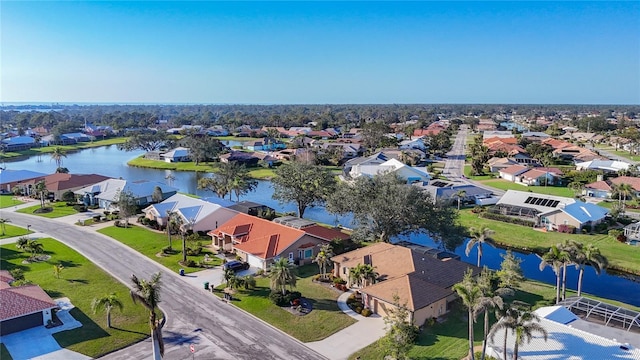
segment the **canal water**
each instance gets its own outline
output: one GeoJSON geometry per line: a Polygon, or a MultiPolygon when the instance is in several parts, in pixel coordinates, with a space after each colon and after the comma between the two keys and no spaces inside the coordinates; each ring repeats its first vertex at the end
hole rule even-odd
{"type": "MultiPolygon", "coordinates": [[[[171,184],[182,192],[205,196],[215,196],[213,193],[197,189],[197,180],[203,176],[209,176],[205,173],[172,171],[131,167],[126,165],[128,161],[143,154],[143,151],[126,152],[118,150],[116,145],[87,149],[68,154],[63,160],[63,166],[68,168],[72,173],[93,173],[130,180],[140,180],[144,179],[168,183],[167,176],[172,175],[174,179],[171,184]]],[[[586,268],[582,287],[584,292],[640,306],[640,278],[632,276],[621,276],[603,273],[598,276],[592,268],[586,268]]],[[[240,200],[248,200],[264,204],[274,208],[279,212],[297,212],[294,204],[281,204],[271,198],[273,191],[270,181],[259,181],[257,189],[249,194],[240,197],[240,200]]],[[[522,261],[521,266],[526,277],[555,285],[555,276],[550,267],[541,272],[538,267],[541,260],[535,255],[514,252],[522,261]]],[[[21,169],[49,173],[55,172],[56,164],[46,154],[38,158],[37,156],[4,163],[7,169],[21,169]]],[[[337,217],[327,212],[323,206],[309,208],[305,213],[305,218],[333,225],[351,226],[352,217],[337,217]]],[[[482,263],[492,269],[498,269],[505,250],[485,245],[482,263]]],[[[402,239],[423,245],[437,247],[436,243],[426,235],[413,235],[402,239]]],[[[578,271],[573,267],[568,267],[567,286],[571,289],[577,289],[578,271]]],[[[455,250],[462,260],[476,264],[477,251],[475,247],[468,258],[464,253],[465,244],[455,250]]]]}

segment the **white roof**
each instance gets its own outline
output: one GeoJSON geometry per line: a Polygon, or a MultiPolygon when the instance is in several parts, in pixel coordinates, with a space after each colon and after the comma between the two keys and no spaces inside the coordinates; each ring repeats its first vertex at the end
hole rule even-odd
{"type": "Polygon", "coordinates": [[[556,196],[513,190],[508,190],[500,199],[497,203],[497,205],[512,205],[535,209],[542,213],[547,212],[552,209],[558,208],[575,203],[575,199],[571,198],[556,196]]]}
{"type": "MultiPolygon", "coordinates": [[[[592,323],[579,319],[575,319],[568,323],[562,323],[570,316],[553,306],[552,309],[540,308],[534,312],[541,317],[540,325],[548,331],[548,338],[546,342],[541,334],[535,333],[531,342],[519,346],[519,359],[526,360],[554,360],[558,359],[569,360],[610,359],[623,359],[636,360],[640,359],[640,350],[634,346],[620,341],[595,334],[591,331],[585,331],[585,329],[601,330],[602,325],[592,323]],[[625,346],[627,350],[620,347],[625,346]]],[[[489,340],[489,346],[491,350],[491,355],[500,359],[502,358],[504,337],[504,331],[497,331],[493,340],[489,340]]],[[[507,342],[507,352],[510,360],[512,354],[515,336],[508,331],[507,342]]],[[[609,333],[609,329],[604,329],[603,334],[609,333]]],[[[634,333],[629,336],[636,336],[634,333]]]]}
{"type": "Polygon", "coordinates": [[[156,186],[159,186],[164,193],[172,192],[173,191],[177,192],[178,189],[163,183],[147,180],[129,181],[121,179],[108,179],[96,184],[85,187],[74,192],[76,194],[83,195],[86,193],[99,193],[96,198],[112,201],[114,200],[119,191],[127,191],[132,193],[135,198],[140,198],[150,196],[152,195],[156,186]]]}
{"type": "Polygon", "coordinates": [[[578,163],[577,162],[576,166],[578,170],[591,169],[599,169],[611,171],[616,172],[620,170],[627,170],[631,164],[623,161],[613,160],[592,160],[584,162],[578,163]]]}
{"type": "Polygon", "coordinates": [[[187,148],[183,147],[177,147],[161,155],[164,157],[172,158],[189,156],[190,152],[191,151],[187,148]]]}
{"type": "Polygon", "coordinates": [[[415,176],[419,176],[427,181],[430,177],[426,170],[427,169],[412,167],[407,165],[393,158],[380,164],[364,165],[363,164],[355,165],[353,169],[357,175],[362,175],[373,176],[389,172],[395,172],[401,177],[408,178],[410,174],[415,176]]]}

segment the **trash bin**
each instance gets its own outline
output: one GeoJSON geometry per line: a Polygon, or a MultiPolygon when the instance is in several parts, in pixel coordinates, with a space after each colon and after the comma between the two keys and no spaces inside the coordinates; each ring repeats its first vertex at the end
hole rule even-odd
{"type": "Polygon", "coordinates": [[[204,288],[205,290],[209,290],[209,287],[210,283],[208,282],[204,282],[204,288]]]}
{"type": "Polygon", "coordinates": [[[185,274],[185,270],[181,268],[180,270],[179,268],[179,274],[180,276],[184,276],[185,274]]]}

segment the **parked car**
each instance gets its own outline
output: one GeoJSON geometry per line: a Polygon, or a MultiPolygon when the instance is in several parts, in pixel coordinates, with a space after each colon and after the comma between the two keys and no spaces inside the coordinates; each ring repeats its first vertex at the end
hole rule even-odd
{"type": "Polygon", "coordinates": [[[235,260],[227,262],[223,265],[223,269],[225,270],[230,269],[236,272],[241,270],[245,270],[249,269],[249,264],[247,263],[236,260],[235,260]]]}

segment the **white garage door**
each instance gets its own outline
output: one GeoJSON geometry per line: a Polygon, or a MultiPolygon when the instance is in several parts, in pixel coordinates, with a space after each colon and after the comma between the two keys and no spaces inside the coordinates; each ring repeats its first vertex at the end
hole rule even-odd
{"type": "Polygon", "coordinates": [[[263,260],[257,257],[252,255],[248,255],[247,257],[247,261],[249,264],[249,265],[253,267],[264,268],[263,265],[263,260]]]}

